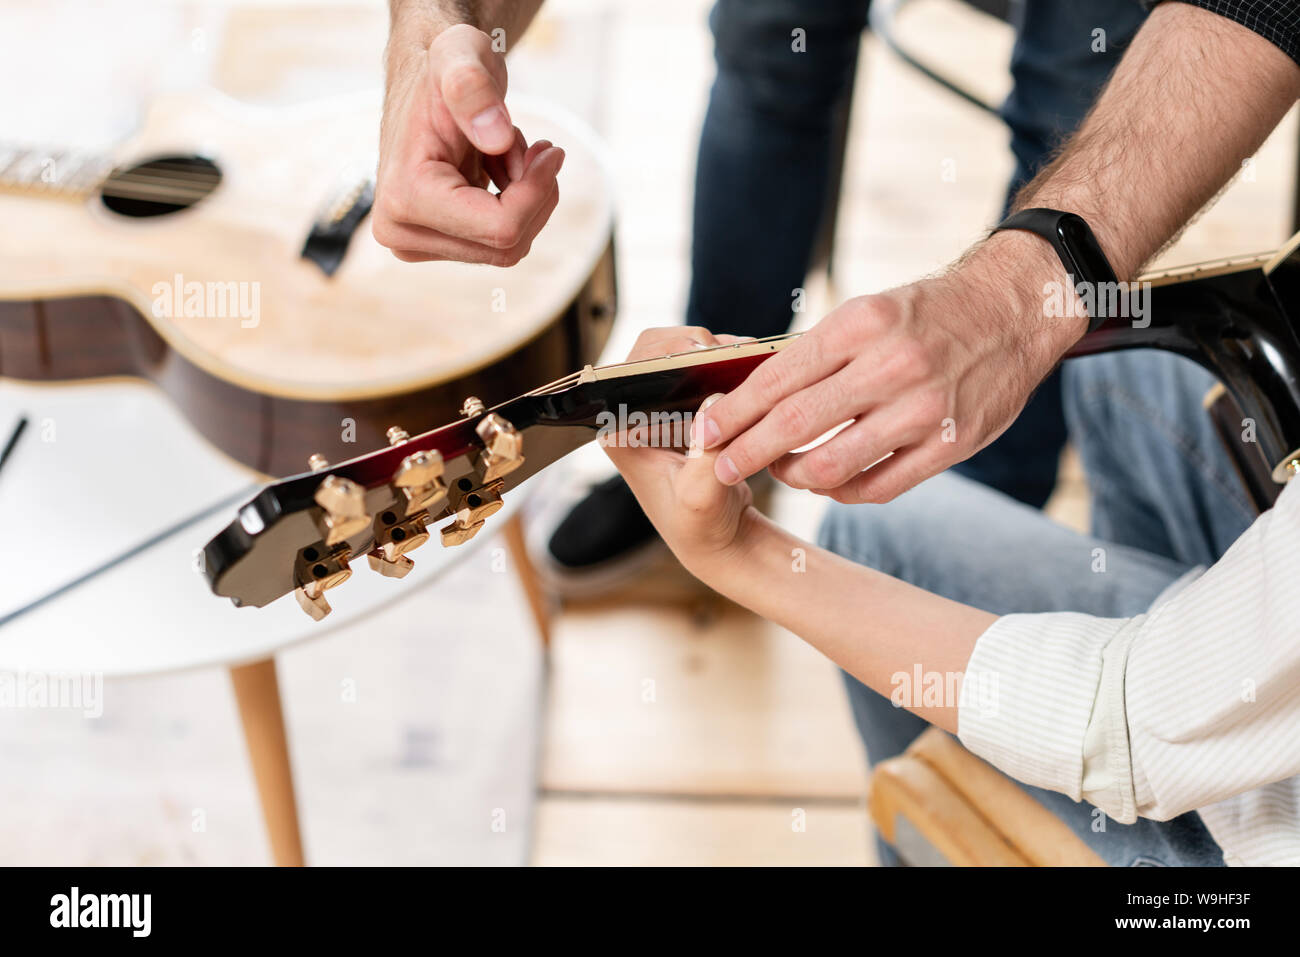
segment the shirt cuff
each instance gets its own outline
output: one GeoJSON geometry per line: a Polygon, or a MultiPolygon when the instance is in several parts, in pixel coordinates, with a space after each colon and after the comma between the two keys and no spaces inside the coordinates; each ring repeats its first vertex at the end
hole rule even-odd
{"type": "MultiPolygon", "coordinates": [[[[1271,42],[1294,61],[1300,64],[1300,20],[1293,2],[1289,0],[1177,0],[1180,2],[1207,10],[1233,21],[1271,42]]],[[[1143,0],[1143,5],[1148,11],[1164,0],[1143,0]]]]}
{"type": "Polygon", "coordinates": [[[958,712],[958,737],[969,750],[1023,783],[1065,793],[1077,802],[1082,796],[1086,736],[1100,688],[1105,649],[1125,628],[1133,626],[1133,619],[1107,619],[1074,613],[1008,615],[998,619],[977,641],[966,671],[958,712]]]}

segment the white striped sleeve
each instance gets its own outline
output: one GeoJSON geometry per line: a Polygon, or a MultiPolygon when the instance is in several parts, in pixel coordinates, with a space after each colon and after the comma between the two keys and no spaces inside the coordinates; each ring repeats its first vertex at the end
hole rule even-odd
{"type": "Polygon", "coordinates": [[[1019,780],[1090,801],[1125,823],[1137,816],[1165,819],[1300,774],[1300,498],[1300,481],[1284,491],[1276,506],[1257,520],[1214,567],[1154,611],[1128,620],[1101,619],[1072,613],[1005,616],[978,639],[967,671],[996,674],[995,708],[964,701],[959,705],[959,736],[967,747],[1019,780]]]}
{"type": "Polygon", "coordinates": [[[1107,647],[1136,622],[1124,619],[1103,619],[1075,613],[1004,615],[979,638],[968,665],[966,683],[976,674],[979,687],[996,689],[996,693],[959,702],[959,738],[968,749],[1024,783],[1065,793],[1076,800],[1083,798],[1085,739],[1100,694],[1107,647]]]}
{"type": "Polygon", "coordinates": [[[1300,480],[1290,484],[1273,509],[1261,516],[1215,565],[1194,583],[1154,611],[1132,647],[1125,677],[1127,716],[1134,766],[1140,768],[1149,793],[1138,792],[1140,815],[1164,819],[1300,773],[1300,547],[1300,480]]]}

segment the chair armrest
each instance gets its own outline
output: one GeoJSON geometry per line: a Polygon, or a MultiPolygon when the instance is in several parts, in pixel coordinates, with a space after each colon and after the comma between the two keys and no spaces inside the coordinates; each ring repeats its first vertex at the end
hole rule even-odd
{"type": "Polygon", "coordinates": [[[920,834],[953,865],[1105,866],[1104,861],[1055,816],[1009,778],[962,747],[954,738],[937,728],[930,728],[917,738],[903,755],[880,764],[873,775],[870,802],[872,816],[885,839],[893,844],[897,837],[896,818],[901,813],[920,834]]]}

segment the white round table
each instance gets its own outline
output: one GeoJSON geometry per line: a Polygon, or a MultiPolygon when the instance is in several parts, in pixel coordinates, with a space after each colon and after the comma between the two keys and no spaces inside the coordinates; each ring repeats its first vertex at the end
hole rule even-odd
{"type": "MultiPolygon", "coordinates": [[[[218,665],[230,668],[276,863],[301,864],[302,851],[274,660],[276,652],[294,643],[365,624],[371,616],[429,587],[442,572],[493,536],[481,534],[458,548],[442,548],[434,541],[412,553],[416,568],[400,581],[373,574],[361,563],[349,581],[328,593],[333,612],[323,622],[313,622],[289,595],[262,609],[239,608],[213,595],[196,567],[196,556],[209,537],[230,521],[263,478],[213,449],[188,425],[160,390],[132,380],[40,386],[0,379],[0,448],[23,415],[29,423],[0,471],[0,529],[7,546],[0,559],[0,671],[31,675],[136,676],[218,665]],[[185,520],[234,495],[237,499],[180,529],[185,520]],[[28,604],[88,575],[86,579],[27,611],[28,604]]],[[[507,495],[504,508],[487,523],[503,530],[545,639],[545,611],[523,550],[517,516],[530,482],[507,495]]]]}

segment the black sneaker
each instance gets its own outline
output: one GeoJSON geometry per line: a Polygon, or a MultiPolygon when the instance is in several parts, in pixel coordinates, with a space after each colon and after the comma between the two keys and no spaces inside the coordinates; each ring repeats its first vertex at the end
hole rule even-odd
{"type": "Polygon", "coordinates": [[[667,549],[621,476],[617,475],[596,485],[564,515],[551,533],[538,563],[538,573],[551,588],[563,596],[577,596],[610,589],[635,578],[638,573],[665,553],[667,549]]]}

